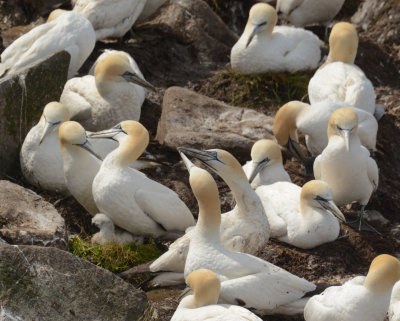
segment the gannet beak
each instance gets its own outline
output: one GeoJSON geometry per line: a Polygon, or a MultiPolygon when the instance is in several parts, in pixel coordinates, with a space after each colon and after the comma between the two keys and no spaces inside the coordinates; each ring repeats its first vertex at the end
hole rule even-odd
{"type": "Polygon", "coordinates": [[[217,172],[217,171],[209,162],[216,161],[223,163],[218,159],[218,155],[216,151],[203,151],[191,148],[178,147],[178,151],[184,153],[185,155],[193,157],[199,160],[205,165],[213,170],[217,172]]]}
{"type": "Polygon", "coordinates": [[[318,197],[317,200],[321,206],[327,210],[329,210],[339,221],[346,222],[346,220],[344,216],[340,210],[336,205],[333,200],[329,200],[318,197]]]}
{"type": "Polygon", "coordinates": [[[51,133],[55,126],[60,124],[60,122],[55,123],[51,123],[46,120],[45,127],[44,127],[42,135],[39,142],[39,144],[40,146],[46,136],[51,133]]]}
{"type": "Polygon", "coordinates": [[[262,161],[257,163],[253,163],[253,167],[251,173],[249,177],[249,183],[253,183],[252,182],[258,173],[265,167],[269,164],[270,160],[271,159],[266,158],[266,159],[262,161]]]}
{"type": "Polygon", "coordinates": [[[190,173],[191,168],[195,167],[195,166],[186,156],[180,149],[179,147],[178,150],[178,151],[189,173],[190,173]]]}
{"type": "Polygon", "coordinates": [[[286,144],[286,148],[296,157],[304,164],[306,163],[306,157],[302,154],[301,149],[298,143],[289,137],[288,143],[286,144]]]}
{"type": "Polygon", "coordinates": [[[351,130],[342,130],[341,133],[343,135],[345,142],[347,152],[348,150],[349,152],[350,138],[350,134],[351,130]]]}
{"type": "Polygon", "coordinates": [[[257,25],[254,25],[253,30],[248,39],[246,44],[246,48],[247,48],[254,37],[260,30],[260,29],[268,23],[265,22],[257,25]]]}
{"type": "Polygon", "coordinates": [[[87,139],[83,144],[76,144],[76,146],[80,147],[86,150],[95,157],[101,161],[102,161],[101,155],[100,157],[96,152],[94,152],[90,143],[87,139]]]}
{"type": "Polygon", "coordinates": [[[87,132],[87,137],[92,138],[111,138],[111,139],[118,134],[122,132],[124,132],[120,124],[117,125],[109,129],[104,130],[96,132],[87,132]]]}
{"type": "Polygon", "coordinates": [[[156,91],[156,88],[151,84],[137,75],[137,74],[126,71],[122,76],[126,81],[134,83],[141,86],[154,92],[156,91]]]}

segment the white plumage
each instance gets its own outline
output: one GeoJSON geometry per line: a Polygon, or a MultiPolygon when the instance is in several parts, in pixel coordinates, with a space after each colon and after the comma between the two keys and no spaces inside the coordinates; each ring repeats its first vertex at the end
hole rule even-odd
{"type": "Polygon", "coordinates": [[[396,282],[392,290],[390,304],[388,312],[389,320],[390,321],[400,321],[400,282],[396,282]]]}

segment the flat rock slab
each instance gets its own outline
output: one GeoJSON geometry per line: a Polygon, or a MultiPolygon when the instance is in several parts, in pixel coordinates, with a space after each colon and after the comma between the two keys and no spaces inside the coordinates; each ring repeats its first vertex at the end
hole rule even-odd
{"type": "Polygon", "coordinates": [[[273,118],[250,109],[245,108],[233,107],[219,101],[196,93],[187,89],[176,87],[171,87],[165,93],[162,105],[162,114],[158,126],[156,139],[161,143],[172,149],[182,146],[204,149],[218,148],[227,150],[231,152],[236,156],[244,155],[244,157],[249,158],[250,149],[255,141],[264,138],[273,139],[272,131],[273,129],[273,118]]]}
{"type": "Polygon", "coordinates": [[[5,320],[75,321],[85,320],[89,321],[121,321],[152,320],[155,313],[144,292],[135,288],[110,272],[94,265],[67,252],[54,248],[48,248],[33,246],[13,246],[0,243],[0,303],[0,316],[9,315],[5,320]]]}
{"type": "Polygon", "coordinates": [[[0,180],[0,237],[12,244],[23,244],[32,245],[51,246],[66,249],[68,245],[64,220],[52,204],[46,202],[43,198],[32,191],[5,180],[0,180]]]}

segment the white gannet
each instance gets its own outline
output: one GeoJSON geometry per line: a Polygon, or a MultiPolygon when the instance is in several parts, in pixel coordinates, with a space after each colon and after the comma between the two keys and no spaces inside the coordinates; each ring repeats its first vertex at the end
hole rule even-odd
{"type": "MultiPolygon", "coordinates": [[[[190,169],[193,165],[185,155],[189,155],[198,159],[205,165],[219,175],[227,184],[232,192],[237,204],[234,209],[222,215],[222,222],[220,228],[221,242],[226,249],[234,251],[255,254],[264,247],[269,238],[269,225],[261,201],[255,192],[251,187],[244,172],[239,163],[230,153],[219,149],[204,151],[188,148],[178,148],[187,168],[190,169]]],[[[168,273],[159,275],[151,281],[151,284],[159,286],[170,284],[174,284],[182,279],[176,272],[183,273],[190,242],[194,229],[186,230],[186,234],[170,245],[169,250],[152,263],[149,269],[153,272],[164,271],[170,271],[175,273],[170,274],[171,278],[168,280],[168,273]]]]}
{"type": "Polygon", "coordinates": [[[352,109],[346,108],[340,108],[333,112],[330,117],[327,131],[328,137],[328,144],[321,154],[315,159],[314,166],[314,172],[315,178],[327,182],[332,190],[334,202],[340,206],[346,205],[355,202],[362,204],[359,229],[361,225],[364,209],[367,204],[372,193],[377,188],[379,179],[378,168],[375,160],[371,158],[367,149],[361,145],[357,134],[358,124],[358,119],[357,115],[352,109]]]}
{"type": "Polygon", "coordinates": [[[352,24],[345,22],[341,22],[334,25],[329,38],[330,51],[327,60],[316,72],[310,80],[308,88],[309,99],[312,105],[319,102],[326,100],[346,103],[352,106],[366,111],[372,114],[375,112],[375,92],[372,84],[361,69],[354,64],[358,46],[358,37],[356,29],[352,24]]]}
{"type": "Polygon", "coordinates": [[[313,248],[324,243],[331,242],[337,239],[340,231],[340,226],[338,220],[345,222],[345,218],[332,199],[332,192],[327,183],[317,180],[308,181],[302,188],[294,184],[287,182],[279,182],[269,185],[257,187],[256,192],[262,201],[271,229],[271,237],[300,248],[307,249],[313,248]]]}
{"type": "Polygon", "coordinates": [[[127,31],[129,31],[142,11],[147,0],[76,0],[74,4],[73,10],[80,13],[91,22],[96,33],[96,40],[99,40],[111,37],[123,37],[127,31]]]}
{"type": "Polygon", "coordinates": [[[229,251],[223,247],[220,236],[221,212],[217,185],[209,172],[192,165],[189,170],[189,179],[190,185],[199,205],[199,211],[198,220],[192,236],[185,266],[185,277],[195,270],[202,269],[208,269],[214,272],[221,282],[221,291],[219,299],[219,303],[238,304],[247,308],[252,308],[263,314],[283,313],[288,314],[302,313],[307,299],[303,298],[304,294],[315,289],[315,285],[284,270],[268,262],[249,254],[229,251]]]}
{"type": "Polygon", "coordinates": [[[124,121],[110,129],[88,135],[94,138],[109,137],[119,142],[119,147],[106,156],[93,182],[92,188],[94,199],[100,211],[110,217],[114,224],[135,235],[149,235],[155,237],[176,237],[178,233],[193,225],[195,221],[190,211],[176,193],[168,188],[148,178],[138,171],[129,167],[129,164],[138,159],[149,143],[149,134],[145,127],[136,121],[124,121]]]}
{"type": "Polygon", "coordinates": [[[331,113],[340,108],[345,107],[350,108],[356,112],[358,119],[358,128],[357,133],[362,144],[367,148],[371,150],[376,150],[376,141],[378,126],[376,119],[370,113],[343,103],[339,103],[324,101],[311,105],[297,101],[291,101],[280,108],[275,116],[273,132],[279,144],[288,148],[295,155],[299,154],[301,150],[295,150],[298,143],[298,131],[305,135],[305,139],[308,151],[314,156],[319,155],[328,144],[327,129],[331,113]]]}
{"type": "Polygon", "coordinates": [[[360,276],[354,278],[348,281],[341,286],[333,286],[326,289],[319,295],[313,296],[308,302],[304,310],[304,317],[306,321],[383,321],[386,315],[389,305],[392,288],[396,281],[400,279],[400,264],[398,260],[391,255],[383,254],[376,257],[372,262],[370,268],[366,277],[360,276]]]}
{"type": "Polygon", "coordinates": [[[182,299],[172,317],[171,321],[235,321],[261,321],[261,319],[248,310],[240,306],[225,304],[217,304],[221,286],[219,279],[212,271],[205,269],[199,269],[189,274],[186,280],[187,285],[193,289],[193,294],[187,296],[182,299]]]}
{"type": "Polygon", "coordinates": [[[57,9],[51,13],[46,23],[36,27],[27,33],[15,40],[10,46],[5,49],[1,55],[0,72],[0,77],[9,74],[15,74],[27,67],[35,63],[45,59],[62,50],[67,51],[71,57],[68,73],[68,78],[73,77],[91,53],[95,45],[95,34],[91,23],[84,17],[78,13],[57,9]]]}
{"type": "Polygon", "coordinates": [[[66,83],[62,94],[60,100],[70,111],[71,119],[78,121],[88,130],[95,131],[110,127],[121,121],[128,119],[139,120],[142,106],[145,97],[145,89],[138,87],[134,83],[154,91],[154,87],[143,79],[132,67],[129,57],[126,53],[116,51],[111,53],[107,53],[105,57],[97,62],[94,72],[94,76],[88,75],[71,79],[66,83]]]}
{"type": "Polygon", "coordinates": [[[276,142],[266,139],[262,139],[253,144],[251,151],[251,156],[252,160],[247,162],[242,167],[251,184],[252,188],[255,189],[259,186],[264,185],[268,185],[280,181],[286,181],[291,182],[290,176],[285,170],[282,163],[282,154],[280,148],[276,142]]]}
{"type": "Polygon", "coordinates": [[[142,11],[139,16],[137,20],[138,23],[140,23],[144,21],[154,13],[158,10],[158,8],[162,6],[167,0],[147,0],[142,11]]]}
{"type": "Polygon", "coordinates": [[[234,70],[240,73],[247,74],[255,74],[270,71],[284,71],[295,72],[300,70],[313,69],[317,68],[320,60],[319,38],[311,32],[298,28],[283,26],[275,26],[277,21],[277,15],[275,9],[266,3],[257,3],[250,10],[248,22],[243,33],[236,44],[232,47],[231,54],[231,65],[234,70]]]}
{"type": "Polygon", "coordinates": [[[390,305],[388,311],[389,321],[400,321],[400,282],[398,281],[393,287],[391,295],[390,305]]]}

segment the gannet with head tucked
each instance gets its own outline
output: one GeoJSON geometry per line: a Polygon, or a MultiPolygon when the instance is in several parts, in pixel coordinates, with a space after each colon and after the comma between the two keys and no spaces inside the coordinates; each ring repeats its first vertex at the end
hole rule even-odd
{"type": "Polygon", "coordinates": [[[394,286],[392,290],[391,296],[389,309],[388,311],[389,321],[400,321],[400,283],[398,280],[394,286]]]}
{"type": "Polygon", "coordinates": [[[23,69],[49,57],[58,52],[64,50],[70,54],[71,58],[68,70],[68,78],[73,77],[78,71],[92,51],[96,42],[94,30],[90,22],[84,17],[78,13],[57,9],[51,13],[47,22],[36,27],[13,42],[10,46],[5,49],[1,55],[0,72],[0,77],[7,75],[16,74],[23,69]]]}
{"type": "Polygon", "coordinates": [[[234,70],[240,73],[247,74],[255,74],[270,71],[284,71],[295,72],[300,70],[313,69],[317,68],[320,60],[320,51],[318,38],[311,32],[298,28],[283,26],[275,26],[277,21],[277,15],[275,9],[266,3],[257,3],[250,10],[248,22],[243,33],[231,51],[231,65],[234,70]]]}
{"type": "Polygon", "coordinates": [[[145,96],[146,91],[143,87],[154,90],[153,86],[144,80],[142,76],[132,66],[128,54],[117,51],[108,54],[97,62],[94,72],[94,76],[90,75],[71,79],[66,83],[62,94],[60,100],[69,110],[72,119],[80,122],[88,130],[95,131],[110,127],[121,121],[128,119],[139,120],[142,106],[145,96]]]}
{"type": "Polygon", "coordinates": [[[114,224],[126,230],[135,235],[149,235],[155,237],[176,237],[176,232],[184,231],[188,227],[194,225],[194,219],[190,211],[176,193],[168,188],[148,178],[136,170],[130,168],[129,164],[138,159],[149,143],[149,134],[145,127],[136,121],[124,121],[110,129],[88,135],[95,138],[108,137],[119,141],[119,147],[109,154],[104,160],[99,171],[94,180],[92,188],[94,199],[101,212],[110,217],[114,224]]]}
{"type": "Polygon", "coordinates": [[[395,257],[385,254],[376,257],[372,262],[370,268],[366,277],[360,276],[354,278],[348,281],[341,286],[333,286],[328,288],[322,293],[311,298],[308,302],[304,310],[304,317],[306,321],[383,321],[389,307],[390,298],[393,285],[400,279],[400,263],[395,257]]]}
{"type": "Polygon", "coordinates": [[[189,250],[185,266],[185,278],[194,271],[200,269],[208,269],[214,272],[221,282],[221,291],[219,299],[219,303],[239,304],[247,308],[252,308],[263,314],[283,313],[290,314],[302,313],[306,299],[302,298],[304,294],[315,289],[315,285],[284,270],[266,261],[246,253],[232,252],[224,248],[220,235],[221,213],[217,186],[211,175],[206,171],[193,165],[189,170],[190,174],[189,179],[190,185],[199,205],[199,214],[197,223],[191,238],[189,250]]]}
{"type": "Polygon", "coordinates": [[[261,321],[261,319],[248,310],[240,306],[225,304],[217,304],[221,286],[219,279],[212,271],[205,269],[199,269],[189,274],[186,280],[187,285],[193,289],[193,294],[187,296],[182,299],[170,321],[214,321],[261,321]]]}
{"type": "Polygon", "coordinates": [[[277,143],[271,140],[266,139],[262,139],[253,144],[251,151],[251,156],[252,160],[243,165],[243,169],[250,182],[253,189],[255,189],[259,186],[272,184],[279,181],[286,181],[291,182],[290,176],[288,174],[285,170],[282,163],[282,153],[277,143]]]}

